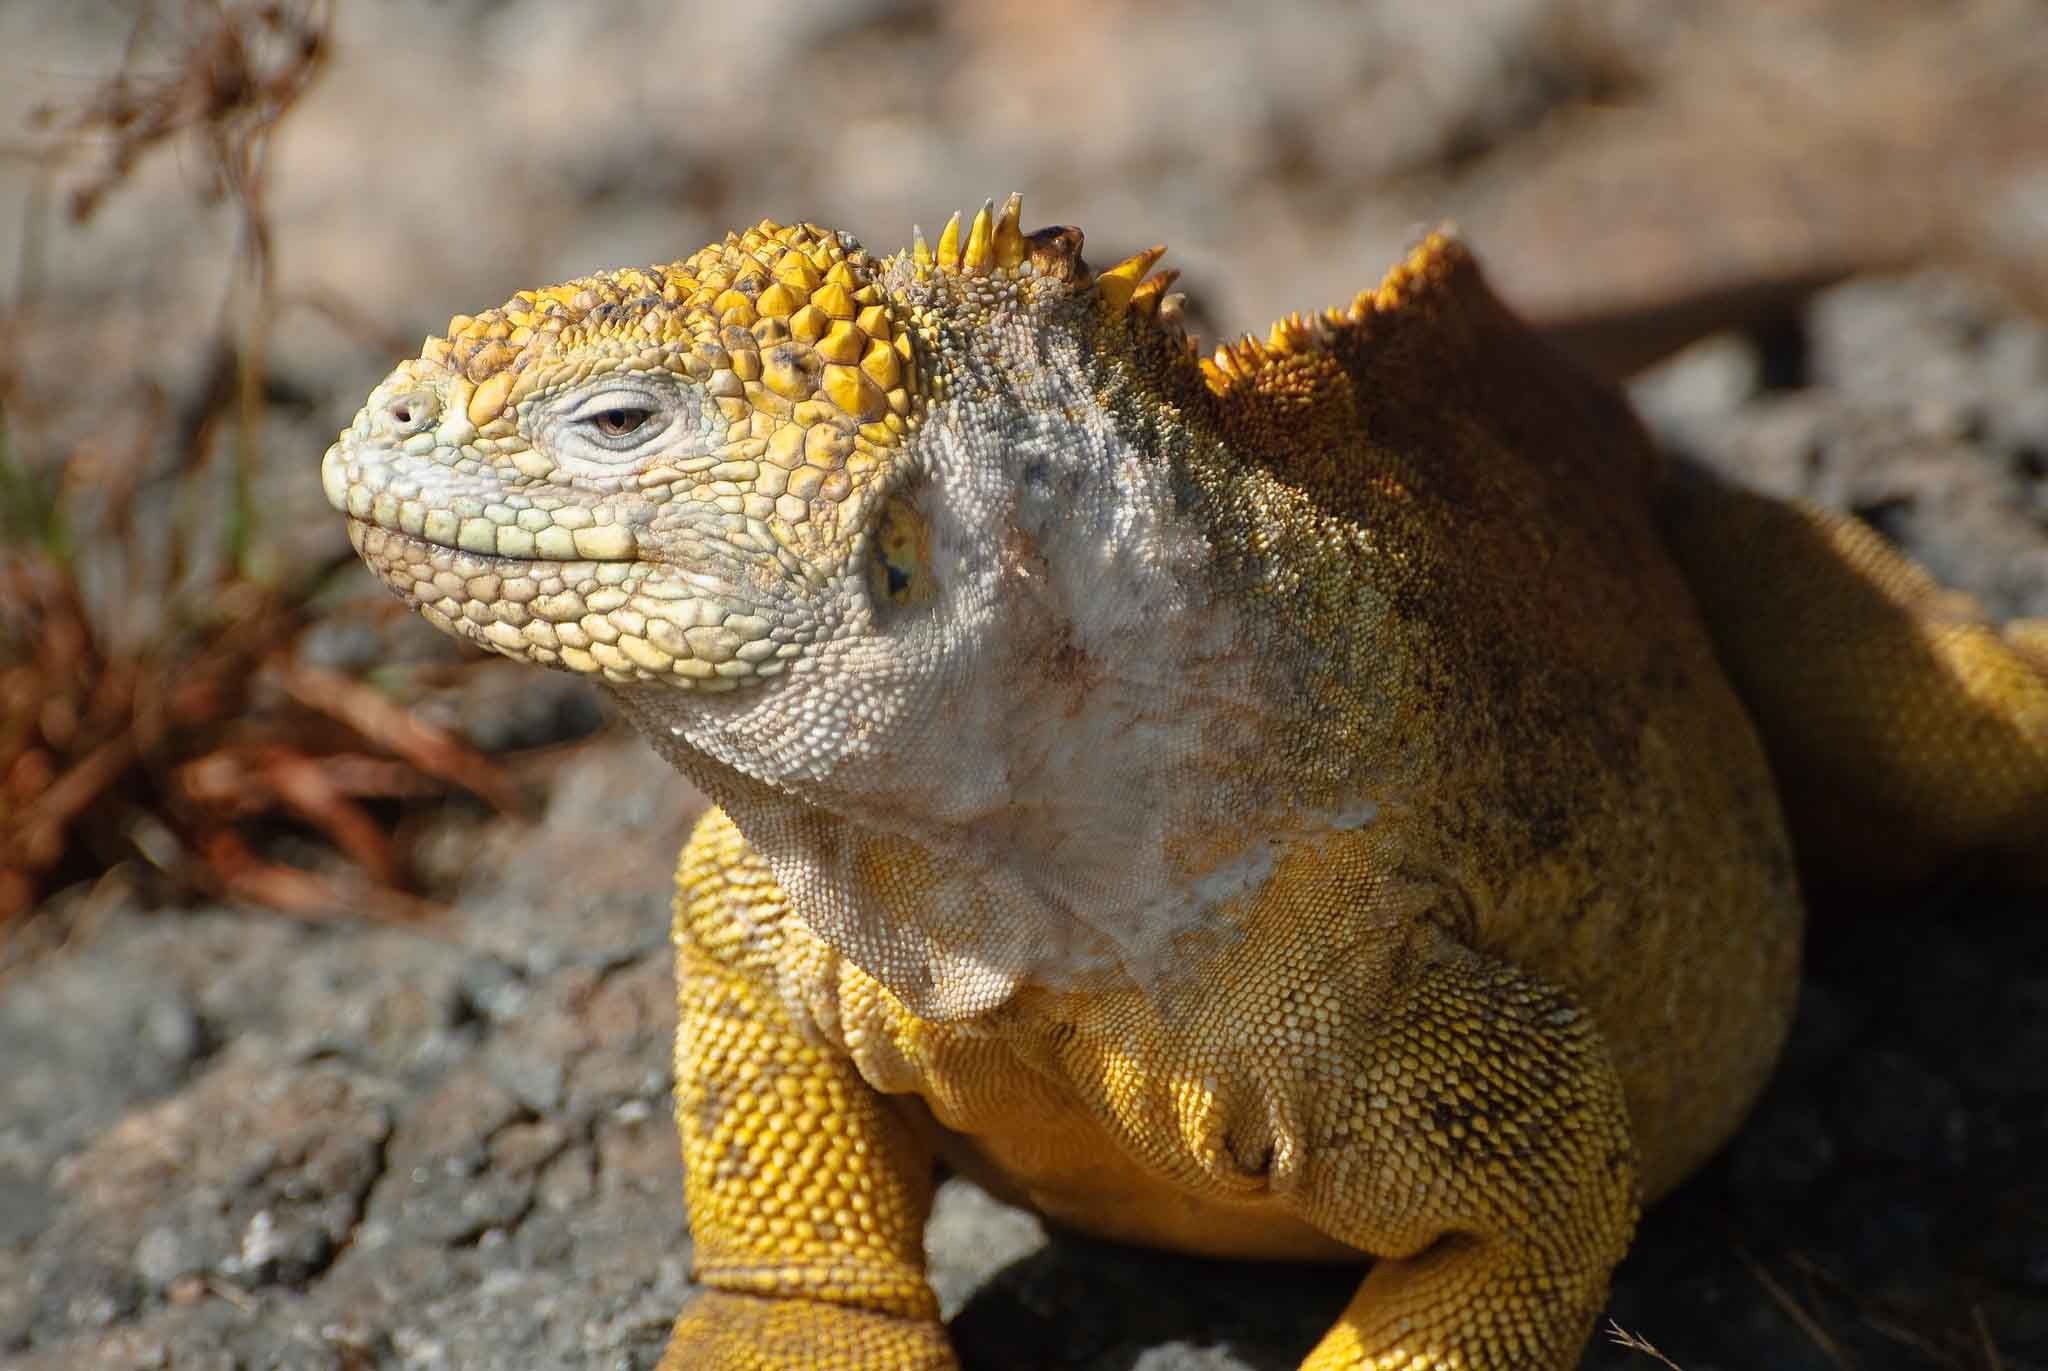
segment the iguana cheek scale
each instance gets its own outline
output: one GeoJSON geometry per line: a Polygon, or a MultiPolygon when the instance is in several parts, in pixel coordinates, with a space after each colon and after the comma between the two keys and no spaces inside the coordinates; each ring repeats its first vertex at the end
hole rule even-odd
{"type": "Polygon", "coordinates": [[[1305,1364],[1318,1367],[1562,1368],[1574,1364],[1644,1200],[1667,1190],[1727,1137],[1763,1083],[1792,1011],[1801,918],[1792,846],[1813,869],[1912,876],[1968,850],[2023,877],[2048,873],[2048,691],[2036,627],[1995,628],[1841,517],[1748,496],[1661,461],[1618,396],[1555,356],[1490,295],[1466,249],[1437,234],[1353,303],[1199,355],[1154,249],[1094,272],[1073,228],[1023,233],[1016,196],[884,260],[830,229],[765,222],[672,264],[596,274],[458,318],[378,387],[322,467],[363,559],[435,625],[495,652],[602,678],[655,745],[718,802],[685,847],[678,874],[676,1099],[701,1294],[677,1320],[664,1368],[953,1366],[922,1262],[935,1156],[1063,1223],[1136,1244],[1244,1257],[1373,1257],[1357,1296],[1305,1364]],[[1813,795],[1854,794],[1857,823],[1842,826],[1813,795]]]}

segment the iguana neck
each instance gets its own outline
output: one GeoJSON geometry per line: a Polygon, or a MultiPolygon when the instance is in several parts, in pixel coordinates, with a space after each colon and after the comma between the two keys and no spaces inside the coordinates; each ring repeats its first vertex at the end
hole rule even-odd
{"type": "MultiPolygon", "coordinates": [[[[831,713],[858,721],[829,760],[805,740],[804,680],[705,706],[654,687],[620,690],[644,733],[725,809],[770,866],[813,932],[929,1019],[957,1019],[993,1010],[1027,985],[1059,990],[1125,985],[1153,991],[1200,962],[1204,946],[1236,938],[1241,899],[1259,890],[1291,840],[1364,824],[1374,812],[1346,759],[1339,786],[1327,758],[1302,771],[1298,741],[1317,705],[1283,669],[1303,657],[1241,594],[1219,592],[1213,535],[1190,510],[1221,511],[1190,488],[1188,472],[1161,462],[1067,485],[1036,508],[1030,496],[1001,506],[1012,526],[973,601],[996,617],[954,677],[922,691],[900,691],[884,669],[829,671],[862,695],[836,699],[831,713]],[[802,774],[761,775],[758,761],[782,748],[805,760],[802,774]]],[[[983,512],[989,506],[958,486],[996,468],[980,459],[939,466],[955,483],[933,507],[983,512]]]]}
{"type": "Polygon", "coordinates": [[[732,815],[817,934],[928,1018],[954,1019],[990,1010],[1027,985],[1069,989],[1115,982],[1150,988],[1196,962],[1196,944],[1234,937],[1237,902],[1260,887],[1289,842],[1369,819],[1368,749],[1310,747],[1338,691],[1370,690],[1351,643],[1340,658],[1302,637],[1317,622],[1379,623],[1368,580],[1325,564],[1354,556],[1301,493],[1229,446],[1190,362],[1160,365],[1137,334],[1106,338],[1088,300],[987,319],[973,339],[939,349],[975,364],[937,377],[934,403],[908,455],[916,476],[889,494],[919,528],[938,587],[930,613],[878,604],[870,630],[825,643],[766,689],[686,702],[656,686],[621,689],[645,732],[732,815]]]}

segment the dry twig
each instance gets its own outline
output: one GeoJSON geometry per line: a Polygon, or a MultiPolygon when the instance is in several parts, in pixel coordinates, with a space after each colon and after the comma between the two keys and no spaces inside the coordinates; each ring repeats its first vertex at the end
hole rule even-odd
{"type": "Polygon", "coordinates": [[[90,218],[149,155],[175,143],[197,144],[207,174],[200,194],[237,206],[236,269],[212,336],[193,340],[210,360],[194,399],[175,414],[151,377],[108,389],[134,408],[126,443],[36,433],[37,402],[17,366],[36,313],[26,298],[0,323],[10,347],[0,353],[0,764],[0,928],[55,886],[136,857],[184,885],[307,914],[346,909],[410,918],[424,907],[404,890],[406,864],[378,802],[463,788],[503,811],[518,805],[517,789],[494,763],[358,680],[301,661],[298,644],[320,617],[315,598],[335,566],[267,579],[251,570],[258,516],[251,490],[264,453],[265,335],[276,311],[274,243],[265,206],[265,170],[273,134],[321,71],[329,46],[326,0],[187,0],[144,7],[118,70],[74,108],[42,111],[36,121],[56,136],[53,168],[93,147],[100,157],[68,199],[72,221],[90,218]],[[265,858],[258,833],[281,818],[318,832],[351,863],[354,875],[320,875],[265,858]],[[208,530],[177,513],[201,501],[199,479],[224,436],[234,447],[227,514],[208,530]],[[95,599],[86,583],[112,575],[117,589],[95,599]]]}
{"type": "Polygon", "coordinates": [[[1648,1356],[1674,1371],[1683,1371],[1673,1361],[1645,1339],[1623,1328],[1611,1318],[1606,1331],[1610,1341],[1619,1346],[1648,1356]]]}

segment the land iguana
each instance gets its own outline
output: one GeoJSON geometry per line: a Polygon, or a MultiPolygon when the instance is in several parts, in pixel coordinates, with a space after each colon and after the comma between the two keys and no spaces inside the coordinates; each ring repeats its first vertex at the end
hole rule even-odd
{"type": "Polygon", "coordinates": [[[1495,300],[1465,246],[1437,233],[1351,304],[1200,355],[1154,249],[1093,271],[1074,228],[1022,232],[1017,197],[884,259],[829,228],[764,222],[682,260],[536,289],[452,325],[382,382],[324,459],[323,482],[365,561],[435,626],[497,653],[600,678],[651,742],[717,802],[682,851],[674,925],[679,1005],[675,1097],[700,1293],[679,1315],[664,1369],[953,1367],[921,1248],[938,1159],[1065,1226],[1137,1245],[1248,1258],[1370,1258],[1370,1271],[1307,1367],[1562,1368],[1575,1363],[1639,1213],[1727,1139],[1770,1072],[1794,1003],[1803,922],[1798,870],[1905,882],[1967,854],[2025,881],[2048,878],[2048,628],[1992,625],[1850,518],[1748,494],[1658,456],[1619,394],[1571,366],[1495,300]]]}

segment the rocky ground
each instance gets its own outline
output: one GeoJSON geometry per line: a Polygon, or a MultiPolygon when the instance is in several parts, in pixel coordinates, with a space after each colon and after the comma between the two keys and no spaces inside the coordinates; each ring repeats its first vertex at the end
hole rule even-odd
{"type": "MultiPolygon", "coordinates": [[[[1173,17],[1149,5],[621,7],[608,27],[567,6],[465,3],[414,11],[344,3],[335,63],[277,149],[280,256],[288,298],[269,417],[280,509],[310,547],[339,539],[311,477],[321,446],[399,346],[449,312],[603,262],[675,255],[737,220],[801,211],[892,242],[908,220],[1023,185],[1045,218],[1082,221],[1108,252],[1171,235],[1212,318],[1237,328],[1369,281],[1412,226],[1455,212],[1482,243],[1508,291],[1564,333],[1651,299],[1637,341],[1697,303],[1740,328],[1704,340],[1637,381],[1636,398],[1669,444],[1761,484],[1851,508],[2000,614],[2048,614],[2048,330],[2025,306],[2048,245],[2046,119],[2013,117],[2041,87],[2009,78],[2041,53],[2023,5],[1780,5],[1755,37],[1732,6],[1655,7],[1489,0],[1461,27],[1431,23],[1432,5],[1286,9],[1254,25],[1223,5],[1173,17]],[[1951,270],[1852,279],[1789,311],[1781,286],[1933,255],[1951,270]],[[804,140],[774,130],[796,98],[837,111],[804,140]],[[1731,301],[1729,282],[1776,285],[1731,301]]],[[[651,1367],[690,1280],[665,1068],[674,1019],[664,949],[668,864],[698,801],[631,739],[609,730],[563,750],[534,817],[495,819],[455,807],[430,819],[423,874],[447,913],[423,927],[154,906],[124,874],[63,895],[35,926],[63,936],[0,978],[0,1369],[651,1367]]],[[[2048,1368],[2048,905],[1984,890],[1963,875],[1905,910],[1838,909],[1818,927],[1795,1039],[1771,1093],[1724,1157],[1650,1216],[1613,1293],[1613,1319],[1685,1368],[2048,1368]]],[[[1290,1367],[1345,1300],[1354,1273],[1168,1260],[1072,1239],[949,1181],[930,1228],[935,1280],[970,1368],[1290,1367]]],[[[189,169],[158,163],[101,219],[43,242],[39,350],[18,363],[47,379],[92,359],[116,372],[214,299],[223,211],[187,209],[189,169]]],[[[597,716],[574,683],[516,671],[438,705],[484,747],[581,733],[597,716]]],[[[120,41],[113,22],[0,5],[0,48],[46,45],[25,87],[45,97],[120,41]]],[[[94,387],[45,385],[46,421],[115,422],[94,387]]],[[[1652,1367],[1651,1355],[1597,1341],[1587,1367],[1652,1367]]],[[[152,380],[174,398],[191,381],[173,347],[152,380]]]]}

